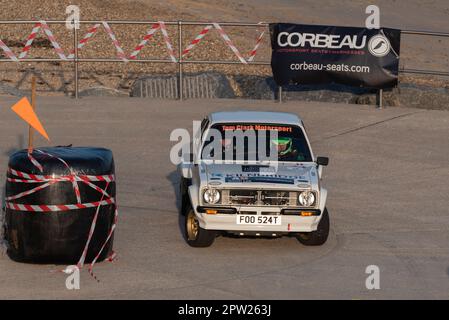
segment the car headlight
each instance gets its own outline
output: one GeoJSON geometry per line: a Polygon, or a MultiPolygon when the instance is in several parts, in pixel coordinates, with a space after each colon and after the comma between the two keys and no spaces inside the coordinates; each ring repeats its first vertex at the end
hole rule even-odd
{"type": "Polygon", "coordinates": [[[219,202],[221,198],[221,195],[219,190],[211,188],[204,190],[203,198],[206,203],[211,204],[215,204],[219,202]]]}
{"type": "Polygon", "coordinates": [[[298,200],[301,206],[308,207],[312,206],[315,204],[316,196],[315,198],[315,193],[310,191],[304,191],[300,193],[298,197],[298,200]]]}

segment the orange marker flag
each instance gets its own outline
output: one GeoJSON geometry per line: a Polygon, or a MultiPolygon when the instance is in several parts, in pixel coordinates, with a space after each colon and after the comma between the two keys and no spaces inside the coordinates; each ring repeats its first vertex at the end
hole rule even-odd
{"type": "Polygon", "coordinates": [[[41,123],[39,119],[33,109],[29,101],[26,97],[25,97],[19,101],[11,108],[14,112],[31,126],[49,141],[51,141],[50,140],[47,133],[41,123]]]}

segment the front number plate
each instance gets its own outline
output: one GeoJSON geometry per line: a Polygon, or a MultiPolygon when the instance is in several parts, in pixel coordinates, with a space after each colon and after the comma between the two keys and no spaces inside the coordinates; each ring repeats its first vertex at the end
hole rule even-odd
{"type": "Polygon", "coordinates": [[[281,225],[281,216],[271,216],[265,215],[267,216],[255,215],[236,215],[236,223],[240,225],[281,225]]]}

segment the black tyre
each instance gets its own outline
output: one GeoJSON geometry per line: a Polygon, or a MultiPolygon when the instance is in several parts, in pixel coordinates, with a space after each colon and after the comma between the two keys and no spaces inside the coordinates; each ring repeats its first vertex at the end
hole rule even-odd
{"type": "Polygon", "coordinates": [[[319,223],[316,231],[298,234],[297,237],[298,241],[304,245],[311,246],[316,246],[323,245],[326,241],[328,237],[330,228],[329,217],[328,212],[326,207],[323,213],[322,212],[322,217],[319,223]]]}
{"type": "Polygon", "coordinates": [[[186,241],[190,246],[195,247],[208,247],[212,245],[216,237],[216,232],[211,230],[207,230],[200,227],[198,220],[193,210],[190,206],[186,211],[185,218],[185,237],[186,241]]]}
{"type": "Polygon", "coordinates": [[[181,215],[186,215],[188,208],[189,210],[190,205],[190,201],[188,191],[188,189],[191,184],[191,180],[189,179],[181,178],[180,185],[181,209],[181,215]]]}

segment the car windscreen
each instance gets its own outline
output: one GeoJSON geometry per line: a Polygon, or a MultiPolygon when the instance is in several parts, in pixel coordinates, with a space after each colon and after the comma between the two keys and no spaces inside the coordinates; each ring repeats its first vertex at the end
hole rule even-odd
{"type": "Polygon", "coordinates": [[[289,125],[250,123],[225,123],[221,124],[215,124],[209,129],[206,137],[204,140],[201,157],[202,159],[217,160],[258,161],[268,160],[273,161],[302,162],[312,162],[312,157],[303,131],[299,126],[289,125]]]}

